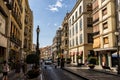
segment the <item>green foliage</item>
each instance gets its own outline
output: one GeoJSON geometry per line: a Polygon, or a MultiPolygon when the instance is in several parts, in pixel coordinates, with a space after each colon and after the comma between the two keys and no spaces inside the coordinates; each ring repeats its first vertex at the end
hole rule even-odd
{"type": "Polygon", "coordinates": [[[89,64],[94,64],[95,66],[96,62],[96,57],[90,57],[89,60],[89,64]]]}
{"type": "Polygon", "coordinates": [[[31,69],[33,70],[29,70],[27,73],[28,77],[28,79],[32,79],[38,77],[40,74],[40,70],[38,69],[31,69]]]}
{"type": "Polygon", "coordinates": [[[39,56],[38,56],[35,54],[29,54],[26,59],[27,64],[32,64],[39,63],[39,56]]]}
{"type": "Polygon", "coordinates": [[[78,54],[77,59],[81,59],[83,57],[79,55],[78,54]]]}
{"type": "Polygon", "coordinates": [[[70,59],[72,58],[67,58],[66,61],[67,64],[70,64],[72,60],[70,59]]]}

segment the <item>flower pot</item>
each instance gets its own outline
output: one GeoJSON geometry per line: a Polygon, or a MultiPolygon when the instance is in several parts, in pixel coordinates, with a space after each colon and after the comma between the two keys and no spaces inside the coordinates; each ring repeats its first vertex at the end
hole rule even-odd
{"type": "Polygon", "coordinates": [[[95,65],[89,65],[90,70],[91,69],[94,69],[95,65]]]}
{"type": "Polygon", "coordinates": [[[27,73],[27,77],[28,79],[32,79],[37,78],[40,74],[40,70],[38,69],[34,70],[29,70],[27,73]]]}

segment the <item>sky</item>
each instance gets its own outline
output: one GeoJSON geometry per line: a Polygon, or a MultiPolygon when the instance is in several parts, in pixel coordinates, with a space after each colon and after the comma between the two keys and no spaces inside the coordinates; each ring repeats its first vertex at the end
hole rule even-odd
{"type": "Polygon", "coordinates": [[[60,26],[61,28],[62,21],[63,21],[66,14],[66,13],[71,11],[74,6],[76,2],[76,0],[28,0],[29,2],[30,7],[33,12],[33,28],[34,26],[33,31],[33,43],[36,44],[36,38],[37,36],[36,31],[38,24],[40,29],[39,40],[39,45],[40,43],[39,47],[43,47],[47,46],[52,45],[53,38],[55,37],[56,31],[56,29],[57,31],[60,26]]]}

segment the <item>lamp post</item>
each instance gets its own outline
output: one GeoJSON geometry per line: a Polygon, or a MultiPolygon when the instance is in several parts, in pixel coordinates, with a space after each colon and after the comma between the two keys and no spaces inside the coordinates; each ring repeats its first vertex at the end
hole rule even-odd
{"type": "Polygon", "coordinates": [[[120,62],[119,51],[119,47],[120,43],[119,45],[119,39],[118,38],[119,32],[115,32],[116,37],[117,39],[116,44],[117,42],[117,55],[118,63],[117,74],[120,74],[120,62]]]}
{"type": "MultiPolygon", "coordinates": [[[[38,24],[36,31],[37,33],[37,41],[36,50],[36,54],[40,59],[40,55],[39,44],[39,35],[40,29],[38,24]]],[[[39,61],[38,60],[38,62],[39,62],[39,61]]]]}

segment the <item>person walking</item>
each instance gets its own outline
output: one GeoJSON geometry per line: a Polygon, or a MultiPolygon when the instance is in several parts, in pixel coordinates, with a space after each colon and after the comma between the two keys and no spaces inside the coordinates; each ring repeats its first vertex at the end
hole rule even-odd
{"type": "Polygon", "coordinates": [[[22,62],[22,71],[24,74],[25,76],[27,69],[27,64],[24,62],[22,62]]]}
{"type": "Polygon", "coordinates": [[[1,80],[8,80],[8,76],[7,78],[8,75],[9,67],[6,61],[4,61],[2,66],[3,72],[3,79],[1,80]]]}
{"type": "Polygon", "coordinates": [[[19,79],[20,79],[21,66],[21,64],[19,60],[15,63],[15,68],[16,78],[19,79]]]}

